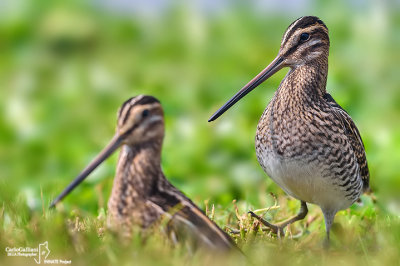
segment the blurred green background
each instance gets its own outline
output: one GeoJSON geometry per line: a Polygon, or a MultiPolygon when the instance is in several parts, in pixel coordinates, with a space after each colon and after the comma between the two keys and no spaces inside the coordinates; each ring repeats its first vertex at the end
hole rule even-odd
{"type": "MultiPolygon", "coordinates": [[[[104,146],[114,134],[117,110],[127,98],[140,94],[150,94],[162,100],[166,118],[166,135],[164,144],[162,165],[168,179],[202,207],[207,200],[223,208],[231,205],[233,199],[244,201],[250,207],[262,208],[269,192],[284,194],[263,172],[256,159],[254,145],[254,136],[258,120],[287,70],[280,71],[214,123],[207,123],[209,116],[273,59],[278,51],[283,33],[292,20],[304,15],[317,15],[326,23],[330,31],[331,45],[327,88],[338,103],[350,113],[359,128],[365,144],[371,175],[371,186],[383,208],[398,216],[400,212],[400,69],[400,1],[318,1],[314,0],[288,1],[211,1],[116,0],[84,1],[8,0],[0,4],[0,168],[0,201],[8,205],[18,197],[24,198],[32,211],[42,211],[41,191],[45,207],[79,173],[104,146]]],[[[78,207],[96,214],[99,207],[105,207],[111,189],[117,158],[116,153],[63,202],[66,208],[78,207]]]]}

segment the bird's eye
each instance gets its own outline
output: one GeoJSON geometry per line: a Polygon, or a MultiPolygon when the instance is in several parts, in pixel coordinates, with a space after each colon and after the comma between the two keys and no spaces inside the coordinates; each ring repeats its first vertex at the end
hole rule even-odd
{"type": "Polygon", "coordinates": [[[150,113],[148,109],[144,109],[146,110],[143,110],[142,115],[143,118],[147,117],[149,114],[150,113]]]}
{"type": "Polygon", "coordinates": [[[311,36],[307,33],[302,33],[300,36],[300,40],[303,41],[307,41],[310,37],[311,36]]]}

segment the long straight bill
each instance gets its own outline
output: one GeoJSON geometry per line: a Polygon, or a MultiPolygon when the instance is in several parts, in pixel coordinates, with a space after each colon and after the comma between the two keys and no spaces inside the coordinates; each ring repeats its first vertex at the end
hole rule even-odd
{"type": "Polygon", "coordinates": [[[123,138],[119,135],[115,135],[108,145],[104,148],[86,168],[72,181],[56,199],[54,199],[49,208],[54,208],[56,204],[60,201],[67,195],[77,186],[96,168],[106,159],[119,147],[121,143],[123,138]]]}
{"type": "Polygon", "coordinates": [[[262,71],[254,78],[248,83],[238,92],[227,102],[217,111],[212,115],[208,121],[209,122],[216,120],[220,116],[237,102],[246,95],[275,73],[282,68],[283,57],[278,56],[262,71]]]}

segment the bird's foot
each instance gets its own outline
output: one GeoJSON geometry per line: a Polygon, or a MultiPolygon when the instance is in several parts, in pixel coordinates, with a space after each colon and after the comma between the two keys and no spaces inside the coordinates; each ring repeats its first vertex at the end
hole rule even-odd
{"type": "Polygon", "coordinates": [[[286,224],[279,224],[275,225],[270,223],[258,215],[251,211],[247,212],[254,218],[255,218],[264,225],[271,229],[271,231],[279,237],[284,237],[285,235],[283,229],[288,225],[286,224]]]}
{"type": "Polygon", "coordinates": [[[298,214],[288,219],[287,220],[275,225],[270,223],[251,211],[247,212],[250,213],[252,217],[258,219],[261,223],[270,228],[271,228],[272,232],[276,234],[279,237],[284,237],[284,233],[283,229],[290,224],[291,224],[297,221],[304,219],[304,218],[308,212],[308,209],[306,203],[307,202],[301,201],[301,206],[300,210],[298,214]]]}

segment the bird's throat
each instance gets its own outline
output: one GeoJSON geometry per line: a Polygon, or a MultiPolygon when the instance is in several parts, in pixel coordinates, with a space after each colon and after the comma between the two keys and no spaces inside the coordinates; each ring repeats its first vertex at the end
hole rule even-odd
{"type": "Polygon", "coordinates": [[[282,82],[277,92],[277,96],[284,97],[288,101],[287,104],[290,104],[292,99],[296,99],[300,105],[302,101],[307,102],[314,101],[321,98],[325,95],[326,91],[326,86],[328,69],[328,65],[327,58],[325,59],[321,58],[320,60],[316,60],[312,63],[296,66],[291,69],[288,73],[285,78],[282,82]]]}

